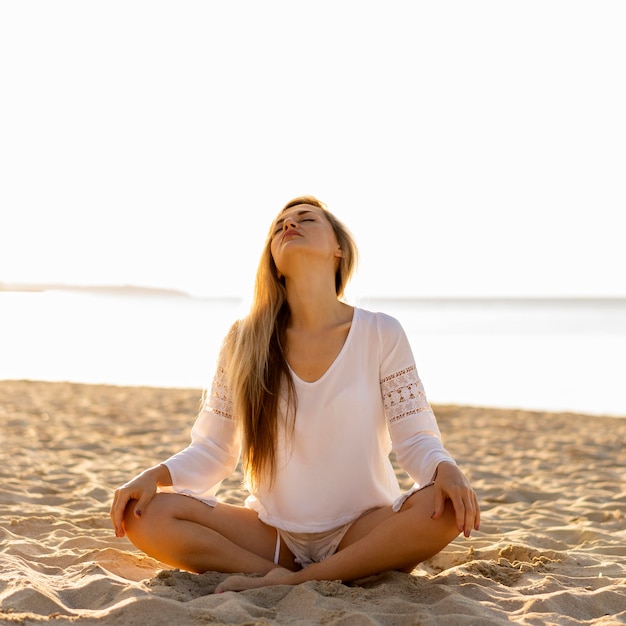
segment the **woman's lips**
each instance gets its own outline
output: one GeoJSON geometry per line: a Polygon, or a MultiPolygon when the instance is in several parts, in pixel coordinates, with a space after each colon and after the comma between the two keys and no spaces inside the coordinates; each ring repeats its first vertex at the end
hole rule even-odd
{"type": "Polygon", "coordinates": [[[281,241],[283,242],[287,240],[288,238],[297,237],[302,237],[302,235],[298,232],[294,230],[287,230],[283,235],[281,241]]]}

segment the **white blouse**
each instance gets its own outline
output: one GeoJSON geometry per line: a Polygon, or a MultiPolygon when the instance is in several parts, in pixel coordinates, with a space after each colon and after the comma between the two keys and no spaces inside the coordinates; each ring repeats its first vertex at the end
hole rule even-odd
{"type": "MultiPolygon", "coordinates": [[[[427,401],[406,336],[399,322],[388,315],[355,308],[351,327],[341,352],[321,378],[313,382],[304,382],[292,371],[298,403],[293,432],[285,427],[279,427],[276,480],[271,487],[261,486],[247,497],[246,506],[256,511],[264,523],[292,532],[323,532],[353,521],[372,508],[392,505],[397,511],[409,494],[431,482],[438,464],[443,461],[455,462],[443,446],[434,414],[427,401]],[[392,451],[415,483],[408,493],[402,495],[388,455],[392,451]]],[[[223,369],[218,368],[204,406],[191,431],[191,445],[164,462],[172,476],[174,491],[192,496],[214,505],[221,481],[233,472],[239,460],[241,443],[223,369]]],[[[279,414],[284,416],[284,403],[279,414]]]]}

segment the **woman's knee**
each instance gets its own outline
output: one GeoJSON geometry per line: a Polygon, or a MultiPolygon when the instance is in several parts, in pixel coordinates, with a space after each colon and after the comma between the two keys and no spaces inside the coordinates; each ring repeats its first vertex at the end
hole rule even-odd
{"type": "Polygon", "coordinates": [[[457,537],[460,532],[457,527],[455,511],[451,501],[447,499],[444,505],[444,509],[440,516],[433,518],[435,503],[433,488],[426,488],[412,495],[405,503],[402,510],[412,510],[413,514],[423,521],[427,521],[426,526],[420,524],[416,524],[416,529],[420,528],[422,532],[430,530],[439,539],[438,543],[442,543],[445,546],[457,537]]]}
{"type": "Polygon", "coordinates": [[[157,530],[164,520],[163,519],[166,514],[158,493],[140,513],[136,510],[138,502],[137,500],[130,500],[126,507],[124,515],[124,525],[127,536],[137,546],[137,540],[157,530]]]}
{"type": "Polygon", "coordinates": [[[124,527],[126,534],[132,542],[132,537],[135,533],[139,519],[135,512],[138,501],[133,499],[127,503],[123,518],[124,522],[124,527]]]}

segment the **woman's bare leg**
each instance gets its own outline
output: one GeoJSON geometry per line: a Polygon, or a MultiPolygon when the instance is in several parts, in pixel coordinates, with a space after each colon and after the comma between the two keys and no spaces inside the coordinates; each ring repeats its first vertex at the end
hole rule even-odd
{"type": "MultiPolygon", "coordinates": [[[[275,553],[277,534],[276,530],[260,521],[256,513],[243,507],[224,504],[211,507],[190,497],[177,494],[157,494],[138,519],[134,514],[135,500],[128,503],[124,520],[126,533],[133,544],[147,554],[169,565],[194,572],[214,571],[266,574],[278,566],[273,561],[275,553]]],[[[297,568],[288,549],[282,545],[280,565],[293,570],[297,568]]]]}
{"type": "Polygon", "coordinates": [[[431,519],[434,509],[433,489],[427,488],[413,494],[397,514],[387,507],[366,514],[352,525],[335,554],[320,563],[315,563],[302,570],[294,572],[280,568],[261,578],[250,578],[239,576],[230,577],[218,586],[216,591],[239,590],[277,584],[297,584],[310,580],[336,580],[349,581],[390,570],[410,571],[419,563],[435,555],[459,534],[452,505],[448,501],[444,514],[436,520],[431,519]]]}

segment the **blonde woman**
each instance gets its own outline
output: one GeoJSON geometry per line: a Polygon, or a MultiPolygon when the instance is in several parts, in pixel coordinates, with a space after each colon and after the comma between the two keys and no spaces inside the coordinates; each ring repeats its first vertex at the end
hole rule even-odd
{"type": "Polygon", "coordinates": [[[234,324],[225,339],[214,381],[191,432],[191,445],[159,465],[150,468],[116,490],[111,515],[117,537],[126,535],[138,548],[164,563],[194,572],[215,571],[244,574],[226,578],[216,591],[237,590],[276,584],[296,584],[309,580],[353,580],[389,570],[411,571],[416,565],[436,554],[461,532],[466,536],[479,527],[479,508],[475,491],[442,444],[436,420],[424,394],[408,341],[399,323],[390,316],[350,306],[340,299],[356,264],[357,251],[349,231],[318,199],[306,196],[289,201],[271,225],[257,273],[253,303],[247,316],[234,324]],[[241,456],[249,494],[243,507],[219,502],[215,496],[222,480],[234,471],[241,456]],[[401,493],[389,459],[391,449],[415,483],[411,491],[401,493]]]}

